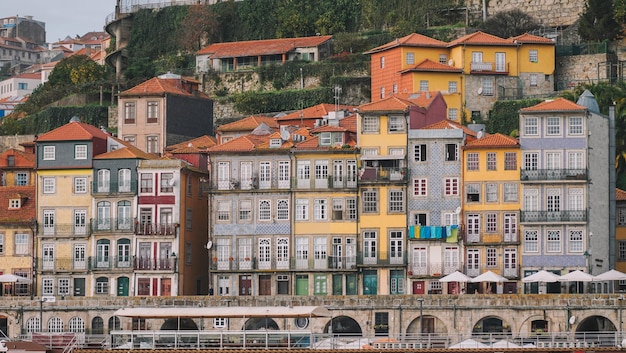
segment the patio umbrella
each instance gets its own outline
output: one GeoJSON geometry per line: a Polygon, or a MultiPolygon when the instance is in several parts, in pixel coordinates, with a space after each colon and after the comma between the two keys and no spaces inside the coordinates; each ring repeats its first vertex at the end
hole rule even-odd
{"type": "Polygon", "coordinates": [[[449,346],[448,348],[452,349],[467,348],[488,348],[489,346],[487,345],[472,339],[468,339],[453,345],[449,346]]]}
{"type": "Polygon", "coordinates": [[[560,282],[590,282],[594,280],[594,277],[590,274],[581,271],[581,270],[577,270],[568,273],[559,277],[558,280],[560,282]]]}
{"type": "Polygon", "coordinates": [[[472,278],[462,273],[457,270],[457,271],[454,272],[439,279],[440,282],[471,282],[472,278]]]}
{"type": "Polygon", "coordinates": [[[491,348],[521,348],[521,346],[505,339],[503,339],[494,343],[489,346],[491,348]]]}
{"type": "Polygon", "coordinates": [[[32,282],[30,279],[23,277],[11,274],[3,274],[1,275],[0,276],[0,283],[22,283],[27,284],[32,282]]]}
{"type": "Polygon", "coordinates": [[[626,280],[626,273],[621,272],[613,269],[610,270],[594,277],[593,281],[609,281],[626,280]]]}
{"type": "Polygon", "coordinates": [[[472,279],[471,282],[475,283],[480,282],[499,282],[499,283],[507,281],[508,280],[504,277],[499,275],[491,271],[488,271],[472,279]]]}
{"type": "Polygon", "coordinates": [[[550,283],[557,282],[557,281],[560,276],[554,273],[545,270],[541,270],[537,272],[526,277],[522,278],[522,282],[527,283],[532,283],[539,282],[550,283]]]}

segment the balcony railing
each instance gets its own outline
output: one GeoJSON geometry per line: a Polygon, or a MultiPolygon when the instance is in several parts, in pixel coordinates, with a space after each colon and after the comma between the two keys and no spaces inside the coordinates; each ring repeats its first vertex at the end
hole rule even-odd
{"type": "Polygon", "coordinates": [[[85,237],[89,236],[89,230],[87,224],[47,224],[43,223],[39,228],[39,236],[44,237],[85,237]]]}
{"type": "Polygon", "coordinates": [[[587,218],[587,214],[586,210],[567,211],[520,211],[520,220],[522,223],[545,222],[586,222],[587,218]]]}
{"type": "Polygon", "coordinates": [[[177,266],[177,258],[170,257],[166,258],[139,257],[138,257],[134,258],[134,270],[151,271],[172,271],[176,270],[177,266]]]}
{"type": "Polygon", "coordinates": [[[176,234],[176,229],[178,226],[178,224],[170,223],[144,223],[140,222],[135,225],[135,235],[173,236],[177,235],[176,234]]]}
{"type": "Polygon", "coordinates": [[[211,268],[216,271],[261,270],[335,270],[356,269],[356,257],[323,256],[317,259],[309,257],[305,259],[291,258],[282,259],[278,258],[260,259],[255,257],[213,258],[211,268]]]}
{"type": "Polygon", "coordinates": [[[88,260],[85,258],[71,258],[48,256],[36,259],[37,267],[39,271],[65,272],[88,271],[88,260]]]}
{"type": "Polygon", "coordinates": [[[379,252],[373,253],[369,252],[357,252],[357,265],[401,265],[406,264],[406,252],[402,251],[403,252],[379,252]]]}
{"type": "Polygon", "coordinates": [[[466,266],[463,272],[467,275],[471,277],[475,277],[485,272],[490,271],[498,272],[504,277],[513,279],[519,277],[519,268],[515,266],[511,267],[511,266],[504,267],[501,263],[499,265],[491,267],[485,266],[484,265],[478,266],[466,266]]]}
{"type": "Polygon", "coordinates": [[[482,227],[478,229],[471,228],[466,230],[465,237],[466,242],[471,243],[498,243],[502,242],[509,243],[515,243],[519,241],[519,230],[513,229],[506,229],[499,228],[488,230],[484,228],[486,227],[482,227]]]}
{"type": "Polygon", "coordinates": [[[588,173],[586,169],[535,169],[537,170],[522,169],[520,172],[520,178],[522,182],[527,181],[583,181],[583,182],[588,180],[588,173]]]}
{"type": "Polygon", "coordinates": [[[391,167],[365,167],[360,170],[359,175],[359,181],[363,183],[369,183],[392,182],[407,182],[407,168],[391,167]]]}
{"type": "Polygon", "coordinates": [[[315,179],[314,174],[307,178],[292,178],[276,180],[277,179],[265,180],[260,180],[256,177],[243,179],[235,178],[219,180],[213,185],[213,189],[226,191],[227,190],[243,190],[241,191],[252,190],[283,189],[297,188],[300,189],[329,189],[327,188],[339,189],[350,188],[355,189],[357,186],[357,173],[350,175],[340,175],[336,176],[330,175],[315,179]]]}
{"type": "Polygon", "coordinates": [[[137,180],[130,180],[132,181],[119,183],[120,182],[110,182],[106,183],[95,181],[92,182],[92,194],[106,194],[129,193],[137,193],[137,180]]]}
{"type": "Polygon", "coordinates": [[[120,232],[122,233],[127,232],[131,233],[134,232],[135,228],[134,220],[130,218],[97,218],[95,219],[91,219],[91,231],[95,233],[100,232],[120,232]]]}
{"type": "Polygon", "coordinates": [[[439,277],[447,275],[452,273],[455,271],[463,271],[463,264],[453,262],[449,263],[437,262],[429,262],[420,264],[414,263],[409,263],[407,270],[409,276],[426,277],[439,277]]]}
{"type": "Polygon", "coordinates": [[[501,66],[493,62],[470,62],[470,69],[472,73],[477,73],[484,72],[491,73],[496,72],[504,74],[509,72],[508,68],[509,64],[504,62],[501,66]]]}
{"type": "Polygon", "coordinates": [[[130,257],[102,256],[100,257],[89,257],[89,269],[95,271],[100,270],[129,269],[133,268],[133,259],[130,257]]]}

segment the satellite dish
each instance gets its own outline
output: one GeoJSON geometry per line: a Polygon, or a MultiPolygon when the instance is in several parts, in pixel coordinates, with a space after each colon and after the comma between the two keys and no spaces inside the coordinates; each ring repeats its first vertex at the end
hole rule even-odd
{"type": "Polygon", "coordinates": [[[175,185],[175,181],[174,179],[170,179],[168,182],[168,186],[173,186],[175,185]]]}
{"type": "Polygon", "coordinates": [[[454,65],[454,61],[455,60],[452,59],[448,60],[448,64],[449,66],[453,66],[454,65]]]}
{"type": "Polygon", "coordinates": [[[211,249],[213,244],[212,241],[208,241],[205,246],[206,249],[211,249]]]}
{"type": "Polygon", "coordinates": [[[460,206],[456,208],[455,212],[456,214],[460,214],[461,210],[461,207],[460,206]]]}
{"type": "Polygon", "coordinates": [[[480,86],[477,90],[477,94],[480,95],[483,93],[483,88],[481,87],[480,86]]]}
{"type": "Polygon", "coordinates": [[[479,139],[481,138],[484,137],[484,132],[485,131],[481,130],[479,132],[478,130],[477,137],[479,139]]]}
{"type": "Polygon", "coordinates": [[[569,319],[569,324],[572,325],[576,322],[576,316],[571,316],[569,319]]]}
{"type": "Polygon", "coordinates": [[[290,135],[289,131],[285,130],[281,130],[280,135],[282,140],[286,141],[289,140],[290,135]]]}

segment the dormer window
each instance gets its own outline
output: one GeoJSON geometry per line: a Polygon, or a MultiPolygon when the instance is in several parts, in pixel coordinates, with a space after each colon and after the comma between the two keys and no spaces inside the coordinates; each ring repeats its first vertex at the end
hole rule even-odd
{"type": "Polygon", "coordinates": [[[18,197],[18,199],[10,199],[9,202],[9,209],[19,209],[21,206],[21,201],[18,197]]]}
{"type": "Polygon", "coordinates": [[[319,142],[320,146],[327,146],[331,145],[331,133],[329,132],[324,132],[320,134],[320,140],[319,138],[320,144],[319,142]]]}
{"type": "Polygon", "coordinates": [[[270,142],[270,148],[279,148],[282,144],[282,140],[280,139],[271,139],[270,142]]]}
{"type": "Polygon", "coordinates": [[[75,159],[80,160],[88,159],[87,158],[87,145],[86,145],[80,144],[82,145],[75,145],[75,159]]]}

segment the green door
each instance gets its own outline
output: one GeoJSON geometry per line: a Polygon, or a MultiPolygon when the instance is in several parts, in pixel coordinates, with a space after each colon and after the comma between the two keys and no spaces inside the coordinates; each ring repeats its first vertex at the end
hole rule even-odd
{"type": "Polygon", "coordinates": [[[350,274],[346,275],[346,295],[356,295],[358,294],[357,283],[357,275],[355,274],[350,274]]]}
{"type": "Polygon", "coordinates": [[[127,277],[119,277],[117,281],[117,296],[128,296],[129,294],[129,278],[127,277]]]}
{"type": "Polygon", "coordinates": [[[297,275],[296,278],[296,293],[294,294],[298,295],[309,296],[308,277],[307,275],[297,275]]]}
{"type": "Polygon", "coordinates": [[[342,281],[343,277],[344,276],[336,274],[332,276],[333,286],[333,295],[342,295],[343,289],[342,281]]]}
{"type": "Polygon", "coordinates": [[[365,270],[367,271],[363,271],[363,295],[376,295],[377,293],[377,272],[374,270],[365,270]]]}

